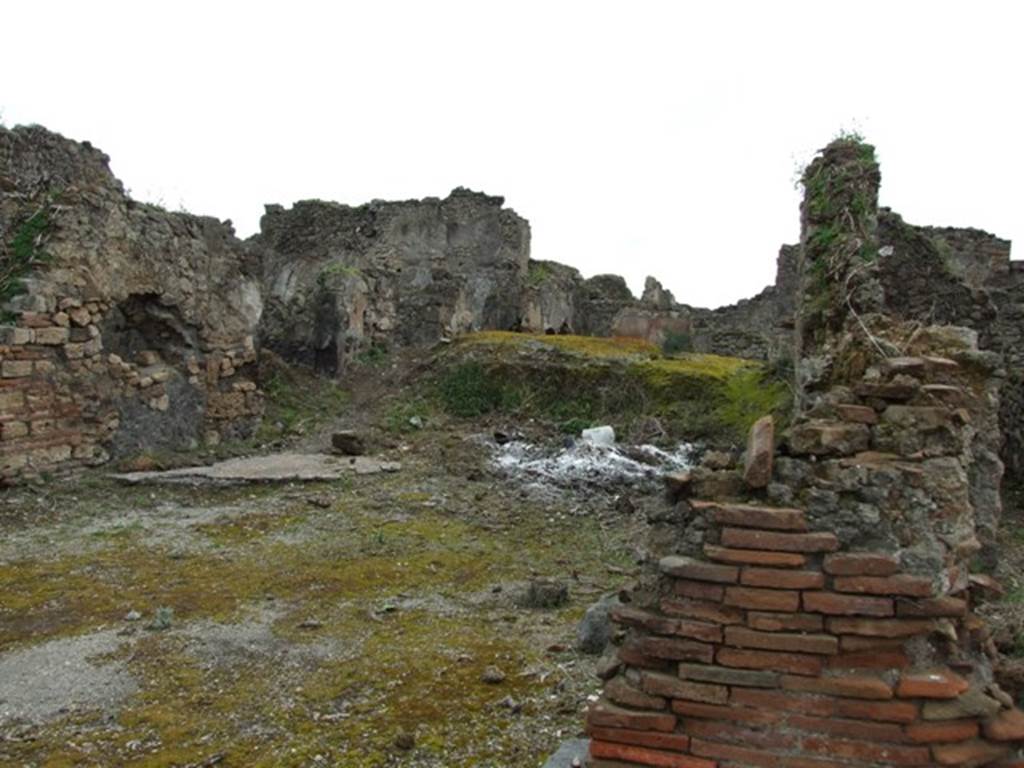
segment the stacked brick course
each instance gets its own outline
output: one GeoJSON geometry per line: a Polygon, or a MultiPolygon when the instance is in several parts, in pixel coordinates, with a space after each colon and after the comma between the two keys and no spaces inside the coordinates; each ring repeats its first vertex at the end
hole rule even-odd
{"type": "Polygon", "coordinates": [[[195,391],[205,406],[203,437],[210,442],[237,424],[258,419],[262,412],[262,396],[253,380],[239,370],[256,363],[256,350],[251,336],[235,346],[182,355],[181,359],[165,359],[157,350],[139,350],[130,360],[105,350],[102,326],[113,305],[103,300],[88,301],[67,297],[54,301],[55,312],[22,311],[15,324],[0,327],[0,482],[35,476],[43,472],[99,463],[109,460],[108,445],[121,426],[121,413],[129,401],[159,417],[177,405],[171,395],[174,382],[179,382],[195,391]]]}
{"type": "Polygon", "coordinates": [[[969,661],[948,665],[921,650],[939,636],[969,637],[976,628],[967,587],[943,595],[935,591],[943,580],[905,573],[892,553],[843,551],[834,533],[813,530],[803,509],[693,501],[720,543],[704,545],[704,559],[670,555],[660,561],[661,591],[656,606],[617,608],[612,618],[630,632],[619,652],[619,666],[587,718],[594,768],[629,765],[711,768],[716,765],[827,768],[897,765],[982,766],[1010,757],[1016,741],[1024,739],[1024,715],[969,661]]]}

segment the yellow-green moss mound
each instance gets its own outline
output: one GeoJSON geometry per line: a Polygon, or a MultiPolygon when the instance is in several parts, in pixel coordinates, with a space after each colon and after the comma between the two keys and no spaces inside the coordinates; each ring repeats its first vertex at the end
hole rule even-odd
{"type": "Polygon", "coordinates": [[[682,354],[666,358],[652,344],[636,339],[483,332],[462,337],[441,358],[441,371],[437,380],[438,396],[445,410],[456,416],[474,417],[493,412],[551,421],[570,433],[599,422],[612,424],[627,434],[641,423],[656,418],[669,437],[723,443],[741,441],[753,420],[767,413],[783,414],[789,402],[789,389],[758,361],[703,354],[682,354]]]}

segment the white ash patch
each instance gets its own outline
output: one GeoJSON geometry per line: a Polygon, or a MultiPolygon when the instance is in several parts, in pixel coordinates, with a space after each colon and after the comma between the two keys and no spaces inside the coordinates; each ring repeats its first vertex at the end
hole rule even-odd
{"type": "Polygon", "coordinates": [[[580,440],[556,450],[522,441],[513,441],[496,447],[493,463],[494,467],[507,476],[522,480],[531,485],[577,488],[583,486],[608,489],[624,485],[638,485],[656,482],[663,474],[693,467],[695,448],[688,444],[679,444],[674,450],[666,451],[652,445],[627,446],[601,445],[580,440]]]}

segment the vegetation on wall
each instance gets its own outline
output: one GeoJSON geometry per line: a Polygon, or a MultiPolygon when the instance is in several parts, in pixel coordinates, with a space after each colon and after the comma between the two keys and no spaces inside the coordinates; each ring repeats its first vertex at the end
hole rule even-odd
{"type": "Polygon", "coordinates": [[[48,201],[24,221],[17,229],[11,242],[0,254],[0,306],[4,305],[16,296],[26,291],[23,280],[34,268],[46,261],[46,256],[41,247],[42,239],[51,225],[51,200],[48,201]]]}
{"type": "Polygon", "coordinates": [[[805,296],[803,322],[805,333],[816,340],[850,309],[857,310],[858,290],[865,274],[877,257],[876,229],[877,225],[877,194],[880,176],[874,148],[857,133],[843,133],[829,144],[805,169],[801,181],[805,190],[803,213],[806,236],[804,244],[805,296]],[[833,312],[841,306],[843,312],[833,312]]]}

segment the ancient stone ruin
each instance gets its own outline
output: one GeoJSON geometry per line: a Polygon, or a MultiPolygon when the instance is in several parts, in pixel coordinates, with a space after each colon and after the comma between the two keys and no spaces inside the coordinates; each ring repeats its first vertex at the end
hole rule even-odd
{"type": "MultiPolygon", "coordinates": [[[[752,299],[712,311],[681,305],[652,277],[638,300],[619,276],[584,278],[570,266],[530,259],[530,225],[497,198],[457,188],[448,198],[348,206],[318,201],[267,207],[260,233],[244,242],[235,237],[230,223],[134,202],[109,171],[106,156],[88,144],[71,141],[38,127],[0,129],[0,244],[3,248],[2,429],[0,476],[9,481],[148,450],[183,447],[247,435],[258,422],[262,408],[255,363],[261,348],[330,375],[340,375],[355,356],[368,349],[432,343],[465,331],[490,329],[639,337],[674,350],[707,352],[766,360],[788,360],[793,346],[800,246],[784,246],[779,252],[776,284],[752,299]]],[[[1009,260],[1009,243],[979,231],[912,227],[887,210],[872,214],[881,246],[872,273],[885,314],[896,319],[961,325],[977,331],[981,348],[999,353],[1010,365],[1003,390],[1001,420],[1006,464],[1018,474],[1024,434],[1024,384],[1019,373],[1024,309],[1024,269],[1009,260]]]]}
{"type": "Polygon", "coordinates": [[[258,268],[228,224],[204,217],[171,213],[132,201],[108,169],[106,156],[87,144],[73,142],[39,128],[0,129],[0,240],[3,244],[5,318],[0,356],[0,477],[11,479],[105,460],[152,447],[177,447],[244,434],[257,423],[263,408],[253,375],[262,299],[258,268]]]}
{"type": "MultiPolygon", "coordinates": [[[[907,320],[902,295],[910,281],[886,283],[898,271],[890,257],[906,258],[904,242],[891,240],[897,218],[877,211],[878,168],[870,145],[843,139],[827,147],[805,172],[795,337],[799,413],[775,452],[762,422],[753,433],[744,468],[697,472],[672,478],[674,517],[666,522],[674,534],[653,576],[614,615],[626,638],[603,666],[604,693],[587,716],[593,768],[630,765],[699,768],[722,766],[1019,766],[1024,715],[993,679],[995,648],[974,608],[998,586],[989,577],[971,573],[980,556],[990,556],[1000,506],[999,403],[1005,357],[978,349],[978,334],[966,328],[907,320]]],[[[968,235],[1011,285],[1002,250],[968,235]]],[[[945,293],[935,290],[932,320],[956,320],[966,307],[944,315],[945,293]]],[[[994,279],[983,266],[978,285],[994,279]]],[[[978,306],[992,294],[971,293],[978,306]]],[[[902,266],[915,275],[924,265],[902,266]]],[[[927,252],[924,236],[912,241],[927,252]]]]}
{"type": "Polygon", "coordinates": [[[871,146],[846,137],[827,146],[805,171],[800,243],[779,250],[776,284],[733,306],[710,310],[682,305],[653,277],[639,299],[614,274],[584,278],[572,266],[530,259],[530,225],[499,198],[457,188],[447,198],[350,206],[320,201],[267,206],[259,233],[243,242],[228,223],[135,202],[111,173],[101,151],[35,127],[0,130],[0,482],[13,483],[155,450],[188,448],[251,435],[264,413],[260,360],[275,355],[329,377],[340,377],[361,354],[377,349],[427,347],[472,330],[636,337],[677,352],[708,352],[772,362],[778,370],[791,369],[796,413],[787,425],[756,421],[742,463],[725,460],[668,478],[668,500],[650,522],[657,565],[615,610],[618,642],[602,662],[603,693],[587,714],[592,766],[863,768],[892,765],[1021,766],[1024,715],[995,680],[995,645],[977,608],[1001,588],[980,571],[999,560],[996,536],[1006,489],[1024,476],[1024,263],[1010,261],[1010,243],[981,231],[912,226],[878,204],[879,171],[871,146]]]}

